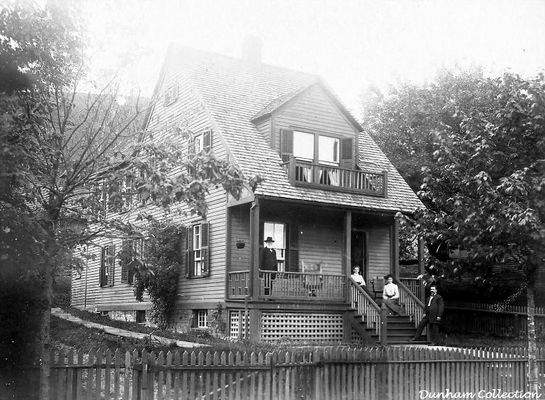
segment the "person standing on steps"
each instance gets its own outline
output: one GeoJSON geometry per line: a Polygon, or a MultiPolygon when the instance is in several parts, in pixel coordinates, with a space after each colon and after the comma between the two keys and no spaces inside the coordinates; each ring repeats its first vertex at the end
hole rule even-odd
{"type": "Polygon", "coordinates": [[[430,287],[430,297],[427,299],[425,307],[425,314],[418,326],[415,335],[410,341],[416,341],[420,337],[425,326],[429,324],[430,326],[430,338],[432,346],[437,343],[439,327],[444,310],[444,302],[442,296],[438,295],[437,285],[433,284],[430,287]]]}

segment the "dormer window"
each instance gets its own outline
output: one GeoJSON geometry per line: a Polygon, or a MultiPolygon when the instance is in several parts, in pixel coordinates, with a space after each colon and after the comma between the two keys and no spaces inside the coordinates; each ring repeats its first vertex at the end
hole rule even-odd
{"type": "Polygon", "coordinates": [[[297,160],[317,164],[336,166],[351,169],[353,168],[353,138],[345,138],[316,133],[312,133],[300,131],[281,130],[281,154],[283,161],[287,161],[294,156],[297,160]]]}
{"type": "Polygon", "coordinates": [[[179,92],[179,88],[178,84],[175,84],[171,86],[165,91],[164,98],[164,102],[165,106],[168,106],[175,102],[178,98],[179,92]]]}

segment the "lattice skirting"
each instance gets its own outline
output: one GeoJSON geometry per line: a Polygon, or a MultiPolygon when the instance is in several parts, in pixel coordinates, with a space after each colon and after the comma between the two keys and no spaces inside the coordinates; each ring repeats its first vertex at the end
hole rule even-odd
{"type": "Polygon", "coordinates": [[[342,314],[323,313],[298,313],[276,312],[263,312],[261,318],[261,340],[268,341],[288,340],[296,342],[307,342],[327,344],[343,342],[343,318],[342,314]]]}
{"type": "Polygon", "coordinates": [[[245,339],[247,336],[246,327],[249,326],[249,316],[245,319],[245,311],[241,310],[234,310],[229,312],[229,330],[230,330],[229,334],[230,338],[237,339],[245,339]]]}

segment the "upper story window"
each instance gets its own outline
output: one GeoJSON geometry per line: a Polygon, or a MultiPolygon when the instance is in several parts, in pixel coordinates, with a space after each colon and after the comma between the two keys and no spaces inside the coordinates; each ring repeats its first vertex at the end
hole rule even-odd
{"type": "Polygon", "coordinates": [[[171,86],[165,91],[164,98],[164,106],[168,106],[173,103],[178,99],[179,91],[179,87],[177,83],[171,86]]]}
{"type": "Polygon", "coordinates": [[[322,134],[288,130],[281,130],[281,153],[283,161],[288,161],[290,157],[294,157],[299,160],[311,162],[317,164],[324,164],[336,166],[340,166],[344,168],[353,168],[353,138],[344,138],[331,136],[322,134]]]}
{"type": "Polygon", "coordinates": [[[203,152],[207,153],[211,151],[212,145],[212,130],[207,130],[207,131],[194,135],[189,138],[188,145],[188,154],[190,155],[199,154],[203,152]]]}

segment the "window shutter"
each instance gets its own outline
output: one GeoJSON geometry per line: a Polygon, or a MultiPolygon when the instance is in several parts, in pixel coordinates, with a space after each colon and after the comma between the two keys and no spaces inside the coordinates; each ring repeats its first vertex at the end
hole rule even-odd
{"type": "Polygon", "coordinates": [[[281,157],[283,162],[288,162],[293,155],[293,130],[288,130],[283,129],[280,131],[281,139],[281,157]]]}
{"type": "Polygon", "coordinates": [[[116,263],[115,252],[115,245],[112,245],[108,247],[109,251],[108,258],[109,269],[108,280],[108,285],[110,286],[114,286],[115,267],[116,263]]]}
{"type": "Polygon", "coordinates": [[[100,276],[99,283],[100,281],[100,286],[103,287],[106,285],[106,253],[107,247],[103,247],[101,250],[101,259],[100,276]]]}
{"type": "Polygon", "coordinates": [[[341,168],[353,169],[354,165],[353,154],[353,138],[346,138],[341,140],[341,162],[340,164],[341,168]]]}
{"type": "MultiPolygon", "coordinates": [[[[128,272],[129,268],[124,262],[121,266],[121,283],[128,283],[129,277],[128,279],[129,271],[128,272]]],[[[123,240],[122,243],[122,248],[123,250],[130,246],[132,247],[132,240],[123,240]]]]}
{"type": "Polygon", "coordinates": [[[185,276],[188,277],[192,276],[193,272],[193,227],[186,228],[185,254],[185,276]]]}
{"type": "Polygon", "coordinates": [[[201,226],[201,245],[202,267],[202,276],[210,276],[209,243],[209,224],[204,222],[201,226]]]}
{"type": "Polygon", "coordinates": [[[212,131],[210,130],[203,132],[203,148],[204,152],[210,152],[212,148],[212,131]]]}

